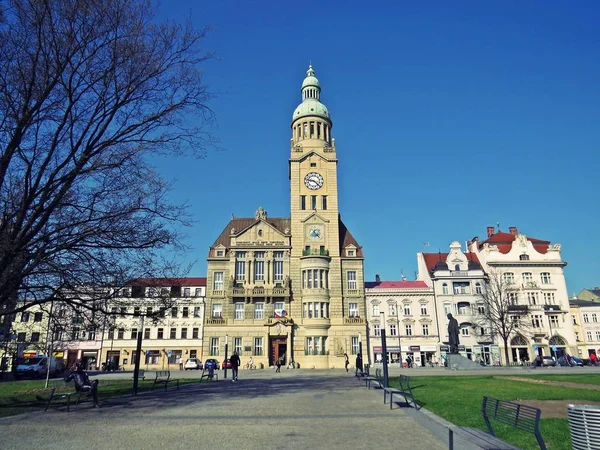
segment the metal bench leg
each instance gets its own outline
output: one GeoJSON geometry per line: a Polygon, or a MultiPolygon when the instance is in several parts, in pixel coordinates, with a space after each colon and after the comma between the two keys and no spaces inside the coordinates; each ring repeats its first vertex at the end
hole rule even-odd
{"type": "Polygon", "coordinates": [[[453,450],[453,433],[452,429],[449,428],[449,441],[448,446],[449,450],[453,450]]]}

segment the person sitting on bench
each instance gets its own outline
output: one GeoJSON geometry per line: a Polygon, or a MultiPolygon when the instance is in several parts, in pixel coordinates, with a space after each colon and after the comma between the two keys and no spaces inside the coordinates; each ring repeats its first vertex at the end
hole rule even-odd
{"type": "Polygon", "coordinates": [[[79,362],[76,366],[75,370],[70,373],[65,379],[66,383],[74,379],[75,386],[77,391],[90,392],[93,398],[93,408],[99,408],[98,397],[98,380],[90,381],[90,380],[87,374],[84,370],[83,363],[79,362]]]}

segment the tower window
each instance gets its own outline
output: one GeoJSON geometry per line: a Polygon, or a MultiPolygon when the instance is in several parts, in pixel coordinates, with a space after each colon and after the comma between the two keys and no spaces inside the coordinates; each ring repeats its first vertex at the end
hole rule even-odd
{"type": "Polygon", "coordinates": [[[300,208],[301,210],[305,210],[306,208],[306,197],[307,196],[304,195],[300,196],[300,208]]]}
{"type": "Polygon", "coordinates": [[[322,210],[327,210],[327,196],[322,196],[322,210]]]}
{"type": "Polygon", "coordinates": [[[312,196],[311,197],[311,209],[315,210],[317,207],[317,197],[318,196],[314,195],[312,196]]]}
{"type": "Polygon", "coordinates": [[[311,122],[310,125],[310,136],[311,138],[315,136],[315,127],[314,122],[311,122]]]}
{"type": "Polygon", "coordinates": [[[319,121],[317,124],[317,137],[320,138],[321,138],[322,134],[321,135],[322,125],[319,121]]]}

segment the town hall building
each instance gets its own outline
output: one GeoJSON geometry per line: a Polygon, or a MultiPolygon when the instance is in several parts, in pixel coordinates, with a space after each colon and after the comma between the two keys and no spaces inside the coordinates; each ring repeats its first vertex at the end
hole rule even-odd
{"type": "Polygon", "coordinates": [[[222,362],[227,344],[229,354],[237,350],[244,365],[251,356],[256,365],[267,367],[279,361],[286,365],[292,362],[303,368],[321,368],[344,367],[344,354],[353,355],[359,352],[361,335],[365,336],[364,261],[362,248],[341,220],[338,204],[338,160],[335,140],[331,135],[332,121],[328,110],[320,100],[321,86],[310,65],[301,87],[302,101],[292,115],[289,166],[291,209],[289,218],[270,218],[264,208],[259,207],[253,218],[232,218],[209,249],[207,276],[207,299],[203,346],[203,359],[214,358],[222,362]]]}

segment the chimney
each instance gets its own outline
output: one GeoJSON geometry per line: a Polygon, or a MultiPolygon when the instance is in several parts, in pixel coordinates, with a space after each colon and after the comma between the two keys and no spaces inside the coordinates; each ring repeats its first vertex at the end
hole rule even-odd
{"type": "Polygon", "coordinates": [[[376,274],[376,282],[380,282],[381,281],[380,279],[380,275],[378,274],[376,274]]]}
{"type": "Polygon", "coordinates": [[[518,234],[518,230],[517,227],[509,227],[509,233],[512,235],[516,235],[518,234]]]}
{"type": "Polygon", "coordinates": [[[492,226],[488,226],[487,229],[487,236],[488,238],[494,235],[495,231],[495,228],[492,226]]]}

